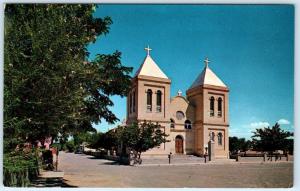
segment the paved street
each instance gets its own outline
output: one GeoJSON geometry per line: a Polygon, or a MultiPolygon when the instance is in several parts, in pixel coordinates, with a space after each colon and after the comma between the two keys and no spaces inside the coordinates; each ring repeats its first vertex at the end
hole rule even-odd
{"type": "Polygon", "coordinates": [[[60,152],[59,159],[59,170],[64,171],[64,176],[65,184],[69,186],[88,187],[176,187],[261,187],[291,187],[293,180],[293,162],[276,162],[262,164],[258,163],[230,163],[224,164],[220,163],[214,164],[183,165],[173,166],[164,165],[158,166],[141,166],[135,167],[118,165],[117,163],[108,160],[96,159],[92,156],[81,154],[77,154],[60,152]]]}

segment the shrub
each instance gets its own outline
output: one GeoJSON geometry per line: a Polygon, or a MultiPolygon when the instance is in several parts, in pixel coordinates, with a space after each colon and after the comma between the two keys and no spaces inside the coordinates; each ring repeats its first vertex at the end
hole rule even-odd
{"type": "Polygon", "coordinates": [[[59,151],[64,150],[65,146],[64,148],[64,144],[58,143],[54,143],[50,146],[53,147],[54,147],[58,149],[59,151]]]}
{"type": "Polygon", "coordinates": [[[29,186],[31,181],[38,176],[39,172],[39,160],[35,152],[31,152],[27,153],[23,152],[13,152],[15,153],[4,154],[3,163],[3,182],[4,186],[13,187],[20,187],[29,186]]]}
{"type": "Polygon", "coordinates": [[[66,145],[66,149],[70,152],[74,152],[75,150],[75,145],[73,140],[71,140],[67,142],[66,145]]]}

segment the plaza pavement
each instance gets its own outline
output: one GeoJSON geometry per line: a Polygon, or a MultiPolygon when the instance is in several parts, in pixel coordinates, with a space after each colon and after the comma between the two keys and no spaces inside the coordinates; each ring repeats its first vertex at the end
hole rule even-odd
{"type": "Polygon", "coordinates": [[[101,159],[97,159],[89,155],[60,152],[58,169],[64,172],[64,185],[75,187],[118,187],[122,188],[133,187],[165,187],[174,188],[178,187],[203,188],[256,188],[261,187],[265,188],[290,187],[293,185],[293,162],[271,162],[263,163],[259,161],[244,162],[222,161],[205,164],[203,158],[192,158],[184,163],[183,158],[174,159],[172,165],[167,164],[168,160],[163,158],[161,159],[144,159],[145,164],[136,167],[120,165],[116,162],[101,159]],[[156,165],[157,160],[162,160],[156,165]],[[193,160],[199,160],[196,164],[193,160]]]}

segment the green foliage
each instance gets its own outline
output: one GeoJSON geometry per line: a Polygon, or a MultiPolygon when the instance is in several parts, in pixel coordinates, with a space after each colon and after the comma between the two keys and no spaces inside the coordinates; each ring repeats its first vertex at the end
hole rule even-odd
{"type": "Polygon", "coordinates": [[[252,145],[251,141],[247,140],[246,142],[245,138],[231,137],[229,137],[229,149],[231,153],[236,153],[238,151],[246,151],[251,148],[251,143],[252,145]]]}
{"type": "Polygon", "coordinates": [[[294,139],[287,139],[287,144],[286,148],[289,153],[289,154],[293,155],[294,149],[294,139]]]}
{"type": "Polygon", "coordinates": [[[289,144],[289,139],[287,139],[294,135],[293,134],[293,133],[286,131],[285,131],[281,129],[279,124],[277,123],[271,128],[269,127],[261,129],[256,129],[254,133],[253,138],[254,149],[262,151],[267,151],[271,153],[275,151],[276,150],[288,150],[289,144]]]}
{"type": "Polygon", "coordinates": [[[56,148],[60,151],[63,150],[62,146],[63,148],[63,144],[58,143],[54,143],[50,146],[56,148]]]}
{"type": "Polygon", "coordinates": [[[94,135],[96,133],[92,132],[79,132],[81,133],[77,133],[73,135],[74,144],[76,148],[80,146],[82,143],[87,142],[85,143],[92,142],[94,138],[93,134],[94,135]]]}
{"type": "Polygon", "coordinates": [[[105,133],[100,133],[102,132],[97,133],[94,137],[95,138],[93,142],[92,140],[89,145],[92,148],[98,149],[99,148],[103,148],[109,150],[113,148],[117,149],[116,148],[118,147],[119,139],[118,135],[115,130],[114,132],[112,130],[105,133]]]}
{"type": "Polygon", "coordinates": [[[167,142],[166,138],[167,136],[162,130],[160,125],[151,123],[143,122],[145,123],[140,124],[134,123],[123,128],[119,135],[119,142],[122,143],[123,147],[128,148],[130,148],[138,152],[143,152],[155,147],[160,146],[161,143],[163,143],[167,142]]]}
{"type": "Polygon", "coordinates": [[[132,148],[134,150],[138,152],[143,152],[155,147],[160,146],[160,144],[167,142],[166,138],[167,136],[162,130],[160,125],[158,124],[144,122],[140,125],[139,126],[136,122],[124,128],[121,134],[121,138],[120,139],[124,147],[132,148]]]}
{"type": "Polygon", "coordinates": [[[101,139],[102,141],[101,137],[103,133],[99,132],[98,132],[91,134],[91,138],[90,138],[88,142],[87,140],[87,146],[90,148],[96,149],[101,147],[102,149],[101,142],[102,142],[101,139]]]}
{"type": "Polygon", "coordinates": [[[159,146],[163,143],[167,142],[166,137],[168,136],[162,130],[161,126],[158,124],[144,122],[141,124],[134,123],[125,127],[119,126],[118,128],[111,130],[106,133],[97,133],[97,140],[92,144],[90,144],[92,148],[99,148],[110,149],[120,147],[118,148],[123,148],[123,155],[127,147],[135,151],[140,152],[148,151],[146,150],[159,146]]]}
{"type": "Polygon", "coordinates": [[[65,147],[66,148],[68,152],[74,152],[76,148],[75,145],[74,140],[69,140],[71,141],[66,142],[65,147]]]}
{"type": "Polygon", "coordinates": [[[8,154],[4,154],[3,161],[3,182],[4,186],[14,187],[19,186],[23,186],[21,187],[27,186],[29,185],[31,180],[35,178],[36,178],[39,173],[39,161],[38,157],[34,151],[28,152],[18,151],[16,152],[12,152],[8,154]]]}
{"type": "Polygon", "coordinates": [[[129,74],[132,69],[121,65],[121,53],[117,51],[111,54],[98,54],[94,60],[90,58],[86,46],[96,41],[99,36],[107,34],[112,21],[109,17],[95,19],[92,15],[96,5],[89,4],[84,5],[68,4],[6,4],[5,11],[4,54],[4,152],[12,151],[19,143],[30,142],[35,144],[37,139],[43,142],[45,137],[51,136],[55,138],[60,134],[62,139],[66,140],[69,135],[75,135],[81,132],[93,130],[92,123],[100,123],[102,119],[112,123],[118,120],[108,107],[114,106],[109,96],[115,95],[126,96],[131,80],[129,74]]]}

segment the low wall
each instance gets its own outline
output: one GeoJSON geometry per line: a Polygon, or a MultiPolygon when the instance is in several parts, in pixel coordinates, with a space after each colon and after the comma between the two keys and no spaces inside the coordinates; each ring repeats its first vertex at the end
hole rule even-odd
{"type": "MultiPolygon", "coordinates": [[[[256,155],[239,155],[238,160],[236,161],[243,162],[263,162],[280,161],[293,161],[293,156],[291,155],[290,154],[287,158],[287,155],[270,155],[266,155],[266,157],[264,160],[264,155],[258,154],[256,155]]],[[[232,155],[231,154],[230,159],[237,159],[237,155],[232,155]]]]}

